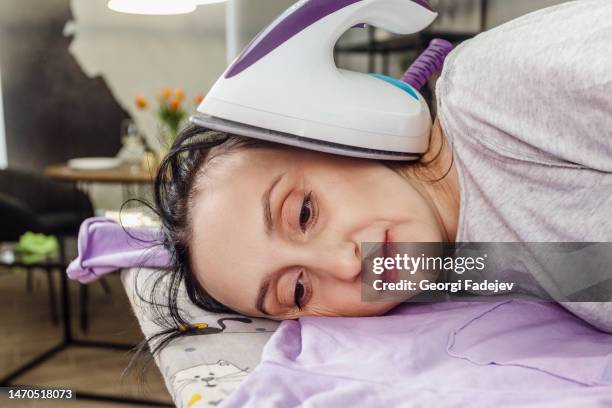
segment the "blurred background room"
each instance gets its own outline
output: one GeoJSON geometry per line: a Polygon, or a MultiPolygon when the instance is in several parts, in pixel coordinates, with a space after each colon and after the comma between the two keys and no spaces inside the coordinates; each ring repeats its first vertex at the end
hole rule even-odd
{"type": "MultiPolygon", "coordinates": [[[[136,371],[124,372],[131,356],[130,348],[144,340],[118,273],[87,286],[65,279],[65,265],[76,256],[76,236],[83,219],[95,216],[117,217],[123,203],[133,198],[150,200],[151,186],[157,164],[178,131],[225,68],[249,42],[251,38],[291,4],[293,0],[152,0],[147,4],[164,3],[168,7],[164,15],[127,13],[111,10],[108,0],[0,0],[0,378],[3,386],[20,384],[76,390],[78,400],[40,403],[16,402],[11,406],[159,406],[172,404],[159,370],[152,364],[141,384],[136,371]]],[[[399,37],[375,28],[352,28],[338,42],[335,55],[339,67],[399,77],[435,36],[458,43],[525,13],[563,1],[559,0],[430,0],[441,16],[429,29],[417,35],[399,37]]],[[[129,202],[122,213],[135,222],[156,222],[138,202],[129,202]]],[[[112,0],[116,3],[146,4],[141,0],[112,0]]],[[[423,94],[433,100],[433,82],[423,94]]]]}

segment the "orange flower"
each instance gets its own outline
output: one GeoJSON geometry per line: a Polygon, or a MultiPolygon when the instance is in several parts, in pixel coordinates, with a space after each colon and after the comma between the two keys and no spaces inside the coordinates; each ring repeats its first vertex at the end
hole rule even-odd
{"type": "Polygon", "coordinates": [[[194,97],[194,102],[197,104],[201,104],[204,99],[204,95],[202,94],[198,94],[198,95],[194,97]]]}
{"type": "Polygon", "coordinates": [[[184,99],[185,95],[185,93],[183,89],[182,88],[178,88],[176,90],[175,88],[175,93],[174,93],[177,100],[181,101],[184,99]]]}
{"type": "Polygon", "coordinates": [[[140,95],[135,98],[135,102],[136,106],[140,109],[146,109],[148,105],[148,101],[147,100],[144,96],[140,95]]]}
{"type": "Polygon", "coordinates": [[[161,99],[164,100],[168,100],[172,95],[173,94],[171,89],[167,87],[162,90],[161,99]]]}
{"type": "Polygon", "coordinates": [[[170,110],[175,111],[177,111],[178,110],[180,106],[180,102],[178,99],[174,98],[172,98],[169,102],[169,106],[170,110]]]}

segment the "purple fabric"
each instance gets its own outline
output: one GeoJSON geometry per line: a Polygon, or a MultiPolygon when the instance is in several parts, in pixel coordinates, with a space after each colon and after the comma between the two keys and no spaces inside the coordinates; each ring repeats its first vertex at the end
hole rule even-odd
{"type": "Polygon", "coordinates": [[[612,406],[612,335],[598,331],[555,304],[507,300],[495,303],[479,302],[402,305],[386,316],[367,318],[334,318],[308,317],[282,323],[264,349],[262,362],[224,403],[222,407],[297,406],[321,407],[338,406],[378,407],[382,406],[491,407],[541,407],[612,406]]]}
{"type": "Polygon", "coordinates": [[[96,280],[106,274],[122,268],[136,267],[159,268],[166,268],[169,263],[169,253],[158,244],[161,237],[159,230],[146,228],[124,228],[116,222],[104,217],[94,217],[84,221],[80,227],[78,239],[78,257],[72,261],[67,269],[67,273],[69,277],[82,283],[88,283],[96,280]]]}

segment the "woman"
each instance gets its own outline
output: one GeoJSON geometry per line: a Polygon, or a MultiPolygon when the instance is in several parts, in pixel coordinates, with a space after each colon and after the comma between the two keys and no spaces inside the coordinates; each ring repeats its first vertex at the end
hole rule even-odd
{"type": "MultiPolygon", "coordinates": [[[[191,300],[198,306],[211,311],[228,311],[280,320],[309,315],[336,316],[367,316],[383,314],[399,302],[362,302],[361,297],[361,242],[550,241],[612,241],[612,47],[612,4],[604,0],[582,0],[535,12],[482,34],[458,47],[448,58],[436,88],[438,116],[433,127],[429,151],[419,163],[393,164],[321,154],[191,127],[179,136],[161,167],[156,182],[156,206],[163,222],[166,246],[174,256],[174,283],[184,281],[191,300]]],[[[590,322],[612,331],[612,321],[590,316],[590,322]]],[[[577,309],[573,313],[586,316],[589,310],[577,309]]]]}

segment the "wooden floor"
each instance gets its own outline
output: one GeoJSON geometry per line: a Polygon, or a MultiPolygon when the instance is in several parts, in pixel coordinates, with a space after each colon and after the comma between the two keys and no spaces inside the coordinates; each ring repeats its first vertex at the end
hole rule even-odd
{"type": "MultiPolygon", "coordinates": [[[[170,402],[170,398],[159,372],[154,363],[149,368],[143,385],[139,380],[136,372],[122,374],[131,356],[130,352],[76,347],[72,347],[60,353],[42,365],[18,379],[19,383],[40,385],[44,387],[67,388],[85,392],[102,393],[135,398],[144,398],[170,402]]],[[[58,343],[61,338],[61,328],[51,322],[49,311],[47,277],[46,272],[34,271],[32,292],[26,290],[26,271],[0,269],[0,378],[37,354],[58,343]]],[[[133,315],[117,273],[107,278],[112,293],[108,296],[97,282],[89,285],[90,330],[85,336],[78,327],[78,283],[70,282],[71,300],[73,315],[73,331],[78,338],[94,340],[137,343],[143,339],[137,321],[133,315]]],[[[0,402],[0,406],[15,407],[130,407],[134,405],[81,401],[65,401],[37,403],[13,402],[5,405],[6,400],[0,402]]],[[[56,288],[60,288],[58,276],[55,272],[56,288]]]]}

